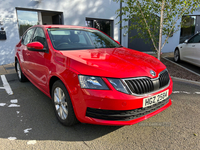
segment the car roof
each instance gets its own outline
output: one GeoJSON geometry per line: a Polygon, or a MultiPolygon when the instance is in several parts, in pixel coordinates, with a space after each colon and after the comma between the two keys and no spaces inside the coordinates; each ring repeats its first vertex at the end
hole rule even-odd
{"type": "Polygon", "coordinates": [[[50,28],[70,28],[75,29],[73,28],[82,29],[89,29],[98,30],[95,28],[87,27],[83,26],[79,26],[69,25],[35,25],[32,27],[37,27],[50,28]]]}

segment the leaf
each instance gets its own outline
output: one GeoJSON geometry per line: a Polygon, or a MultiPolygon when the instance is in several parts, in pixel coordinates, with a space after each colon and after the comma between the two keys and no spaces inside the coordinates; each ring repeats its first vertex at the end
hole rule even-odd
{"type": "Polygon", "coordinates": [[[195,133],[192,135],[197,136],[197,134],[195,133]]]}

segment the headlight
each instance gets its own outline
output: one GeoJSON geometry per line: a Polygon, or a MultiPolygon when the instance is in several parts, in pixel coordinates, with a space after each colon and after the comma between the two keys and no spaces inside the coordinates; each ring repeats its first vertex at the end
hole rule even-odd
{"type": "Polygon", "coordinates": [[[112,84],[115,89],[119,91],[124,93],[129,94],[129,92],[125,86],[121,81],[120,79],[108,78],[109,82],[112,84]]]}
{"type": "Polygon", "coordinates": [[[78,76],[81,87],[81,88],[92,89],[98,89],[105,90],[109,90],[109,89],[105,83],[102,79],[103,78],[91,76],[86,76],[80,75],[78,76]]]}

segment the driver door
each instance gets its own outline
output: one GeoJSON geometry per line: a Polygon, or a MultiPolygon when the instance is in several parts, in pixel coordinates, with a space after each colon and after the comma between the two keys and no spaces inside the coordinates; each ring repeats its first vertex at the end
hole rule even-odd
{"type": "Polygon", "coordinates": [[[40,42],[47,50],[46,52],[30,51],[28,52],[30,53],[29,58],[29,64],[28,71],[32,78],[31,77],[32,83],[33,81],[35,85],[40,86],[38,87],[45,91],[49,90],[48,89],[47,87],[47,83],[48,69],[46,65],[46,61],[48,57],[49,56],[47,43],[46,38],[44,32],[42,28],[39,27],[37,28],[36,29],[32,39],[32,42],[40,42]]]}

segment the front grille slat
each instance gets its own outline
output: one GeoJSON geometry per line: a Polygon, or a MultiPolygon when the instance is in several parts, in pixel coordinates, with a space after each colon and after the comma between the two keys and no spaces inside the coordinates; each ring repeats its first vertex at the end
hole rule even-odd
{"type": "Polygon", "coordinates": [[[139,89],[136,83],[134,82],[136,81],[130,80],[130,84],[131,82],[132,84],[135,89],[136,93],[139,93],[139,89]]]}
{"type": "Polygon", "coordinates": [[[147,93],[148,92],[148,88],[146,83],[144,79],[141,79],[141,80],[143,84],[144,90],[145,88],[144,92],[147,93]]]}
{"type": "Polygon", "coordinates": [[[142,93],[141,94],[145,93],[145,87],[142,80],[140,79],[138,83],[141,85],[141,89],[142,93]]]}
{"type": "Polygon", "coordinates": [[[160,89],[168,85],[169,81],[169,75],[167,71],[168,70],[164,70],[164,71],[160,73],[158,78],[156,79],[152,79],[148,77],[136,78],[128,79],[124,79],[125,82],[130,90],[132,94],[138,94],[136,95],[146,94],[160,89]]]}
{"type": "Polygon", "coordinates": [[[147,85],[147,93],[151,91],[150,84],[151,83],[147,81],[149,80],[145,79],[144,80],[147,85]]]}
{"type": "Polygon", "coordinates": [[[126,80],[126,83],[132,92],[133,90],[135,94],[135,92],[136,92],[134,87],[132,83],[131,85],[131,81],[126,80]]]}

